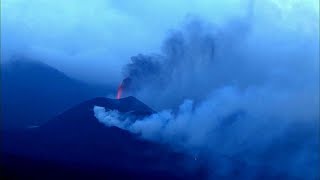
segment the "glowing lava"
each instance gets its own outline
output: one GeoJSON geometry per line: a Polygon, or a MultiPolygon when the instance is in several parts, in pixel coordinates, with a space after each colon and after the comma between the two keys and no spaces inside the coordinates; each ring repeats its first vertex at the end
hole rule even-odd
{"type": "Polygon", "coordinates": [[[120,99],[122,95],[123,87],[122,82],[118,88],[117,92],[116,99],[120,99]]]}

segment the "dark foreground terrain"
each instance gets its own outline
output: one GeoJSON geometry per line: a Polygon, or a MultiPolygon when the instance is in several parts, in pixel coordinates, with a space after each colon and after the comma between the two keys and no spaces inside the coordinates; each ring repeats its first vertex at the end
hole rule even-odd
{"type": "Polygon", "coordinates": [[[44,124],[40,126],[17,131],[7,131],[3,132],[3,146],[1,154],[1,179],[117,179],[121,178],[130,179],[203,179],[206,175],[206,170],[201,164],[186,154],[175,152],[163,145],[143,140],[128,132],[115,127],[108,127],[99,122],[94,116],[93,109],[94,105],[102,106],[108,109],[116,109],[122,112],[129,112],[135,116],[144,116],[152,114],[154,111],[133,97],[129,97],[118,100],[103,98],[96,98],[82,103],[72,108],[61,114],[44,124]]]}

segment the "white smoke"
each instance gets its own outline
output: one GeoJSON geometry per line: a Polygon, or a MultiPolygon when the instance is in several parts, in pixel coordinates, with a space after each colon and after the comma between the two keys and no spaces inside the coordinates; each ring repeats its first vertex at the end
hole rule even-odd
{"type": "MultiPolygon", "coordinates": [[[[263,89],[253,89],[243,92],[233,87],[225,87],[225,88],[214,91],[206,100],[198,104],[194,104],[192,100],[186,100],[179,108],[177,112],[170,110],[165,110],[147,117],[133,121],[123,118],[120,112],[114,111],[106,111],[101,107],[94,107],[95,116],[98,120],[108,126],[115,126],[139,135],[143,138],[150,140],[168,144],[176,148],[185,150],[190,153],[194,154],[198,154],[204,151],[208,153],[204,156],[209,159],[221,154],[247,163],[252,166],[263,166],[271,167],[278,171],[287,173],[291,176],[307,178],[315,178],[319,176],[317,171],[319,160],[318,148],[319,144],[317,124],[314,117],[308,117],[304,116],[305,113],[299,114],[291,113],[284,107],[279,107],[278,101],[286,101],[297,96],[294,94],[282,99],[284,94],[278,94],[273,97],[263,89]]],[[[253,169],[251,173],[258,173],[253,169]]]]}

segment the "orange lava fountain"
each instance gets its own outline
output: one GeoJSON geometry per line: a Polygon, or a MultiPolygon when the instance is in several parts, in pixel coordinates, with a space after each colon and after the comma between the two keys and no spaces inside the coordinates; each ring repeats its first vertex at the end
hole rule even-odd
{"type": "Polygon", "coordinates": [[[122,82],[118,88],[117,92],[116,99],[120,99],[122,95],[123,87],[122,82]]]}

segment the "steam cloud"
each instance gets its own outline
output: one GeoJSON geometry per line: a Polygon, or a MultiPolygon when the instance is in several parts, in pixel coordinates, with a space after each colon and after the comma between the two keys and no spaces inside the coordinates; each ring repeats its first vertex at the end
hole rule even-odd
{"type": "MultiPolygon", "coordinates": [[[[134,121],[122,117],[118,111],[109,111],[99,107],[94,108],[95,115],[99,121],[109,126],[115,126],[138,134],[143,138],[169,144],[176,148],[180,148],[195,154],[204,154],[209,160],[214,158],[215,154],[221,154],[238,159],[252,165],[266,165],[295,177],[310,179],[319,178],[318,168],[320,162],[318,150],[319,146],[319,81],[319,27],[313,26],[314,21],[304,20],[308,25],[300,28],[291,22],[292,18],[298,22],[298,14],[285,20],[253,14],[253,6],[249,6],[247,17],[236,18],[221,25],[212,24],[193,17],[187,20],[182,29],[171,33],[164,42],[161,54],[139,55],[132,57],[132,62],[124,67],[124,77],[131,78],[129,92],[159,111],[159,112],[148,117],[134,121]]],[[[253,175],[247,172],[248,177],[253,175]]],[[[255,169],[250,172],[255,174],[255,169]]]]}

